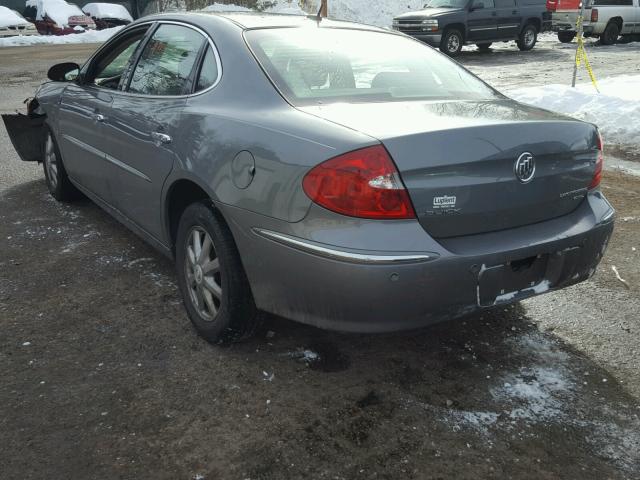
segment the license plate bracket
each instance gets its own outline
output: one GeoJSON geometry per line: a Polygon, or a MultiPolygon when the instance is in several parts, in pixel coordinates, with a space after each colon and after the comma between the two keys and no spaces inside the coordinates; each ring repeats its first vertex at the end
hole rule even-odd
{"type": "Polygon", "coordinates": [[[484,307],[494,306],[503,303],[508,303],[540,293],[541,288],[548,289],[548,282],[544,284],[549,262],[549,254],[540,254],[538,255],[512,260],[502,264],[491,266],[483,265],[479,274],[477,294],[479,306],[484,307]]]}

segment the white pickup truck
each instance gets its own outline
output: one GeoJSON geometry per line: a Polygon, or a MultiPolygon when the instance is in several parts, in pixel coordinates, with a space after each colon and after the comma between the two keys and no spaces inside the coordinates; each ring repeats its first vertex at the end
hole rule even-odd
{"type": "MultiPolygon", "coordinates": [[[[602,44],[607,45],[614,44],[620,35],[640,34],[640,11],[639,0],[586,0],[583,21],[584,37],[599,37],[602,44]]],[[[552,30],[557,32],[559,41],[565,43],[571,42],[576,35],[576,22],[580,13],[580,5],[575,1],[560,0],[556,2],[548,1],[547,6],[551,13],[552,30]]]]}

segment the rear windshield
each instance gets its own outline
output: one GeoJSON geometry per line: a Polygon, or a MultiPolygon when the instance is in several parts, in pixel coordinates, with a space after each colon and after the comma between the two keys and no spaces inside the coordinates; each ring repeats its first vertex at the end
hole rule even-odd
{"type": "Polygon", "coordinates": [[[474,76],[440,53],[416,41],[399,35],[368,31],[326,28],[278,28],[246,31],[246,39],[257,58],[272,80],[290,103],[303,105],[342,102],[365,102],[463,99],[474,100],[495,99],[498,94],[474,76]]]}

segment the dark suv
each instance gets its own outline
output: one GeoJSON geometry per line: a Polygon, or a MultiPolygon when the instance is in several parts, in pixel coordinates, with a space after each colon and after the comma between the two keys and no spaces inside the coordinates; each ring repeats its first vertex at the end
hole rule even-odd
{"type": "Polygon", "coordinates": [[[519,49],[525,51],[533,48],[537,40],[537,34],[550,26],[549,15],[546,10],[545,0],[430,0],[422,11],[405,13],[394,18],[393,28],[439,48],[443,52],[451,56],[457,55],[464,44],[475,44],[482,50],[487,50],[493,42],[515,40],[519,49]]]}

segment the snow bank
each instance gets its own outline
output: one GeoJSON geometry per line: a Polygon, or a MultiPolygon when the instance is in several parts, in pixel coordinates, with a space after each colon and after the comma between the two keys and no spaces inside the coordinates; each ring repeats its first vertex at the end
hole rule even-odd
{"type": "MultiPolygon", "coordinates": [[[[351,21],[390,28],[394,17],[402,13],[413,11],[422,10],[427,0],[407,0],[403,1],[393,0],[377,0],[373,2],[369,0],[330,0],[328,3],[328,17],[334,19],[351,21]]],[[[319,7],[319,0],[312,0],[309,4],[315,14],[319,7]]]]}
{"type": "Polygon", "coordinates": [[[21,46],[43,44],[68,44],[91,43],[103,43],[120,30],[122,26],[116,27],[99,31],[94,30],[90,30],[83,33],[58,36],[19,36],[4,38],[0,38],[0,47],[21,46]]]}
{"type": "Polygon", "coordinates": [[[93,17],[100,18],[108,18],[133,21],[133,19],[129,12],[123,5],[108,3],[88,3],[82,7],[83,12],[93,17]]]}
{"type": "MultiPolygon", "coordinates": [[[[299,6],[296,0],[291,1],[280,1],[273,6],[264,10],[267,13],[277,13],[288,14],[307,15],[299,6]]],[[[252,11],[249,8],[233,4],[228,4],[214,3],[204,8],[203,11],[214,12],[235,12],[252,11]]]]}
{"type": "Polygon", "coordinates": [[[28,7],[35,7],[37,10],[37,19],[41,21],[45,15],[54,20],[59,26],[68,25],[69,17],[74,16],[85,16],[78,6],[69,4],[63,0],[27,0],[26,5],[28,7]]]}
{"type": "Polygon", "coordinates": [[[570,115],[576,118],[594,123],[599,127],[606,145],[607,143],[633,145],[640,145],[640,75],[624,75],[616,77],[606,78],[598,82],[601,93],[597,93],[591,83],[578,85],[575,89],[565,85],[556,84],[514,89],[503,93],[521,102],[570,115]]]}
{"type": "Polygon", "coordinates": [[[0,27],[6,27],[16,25],[29,24],[29,22],[21,16],[15,11],[3,6],[0,6],[0,27]]]}

